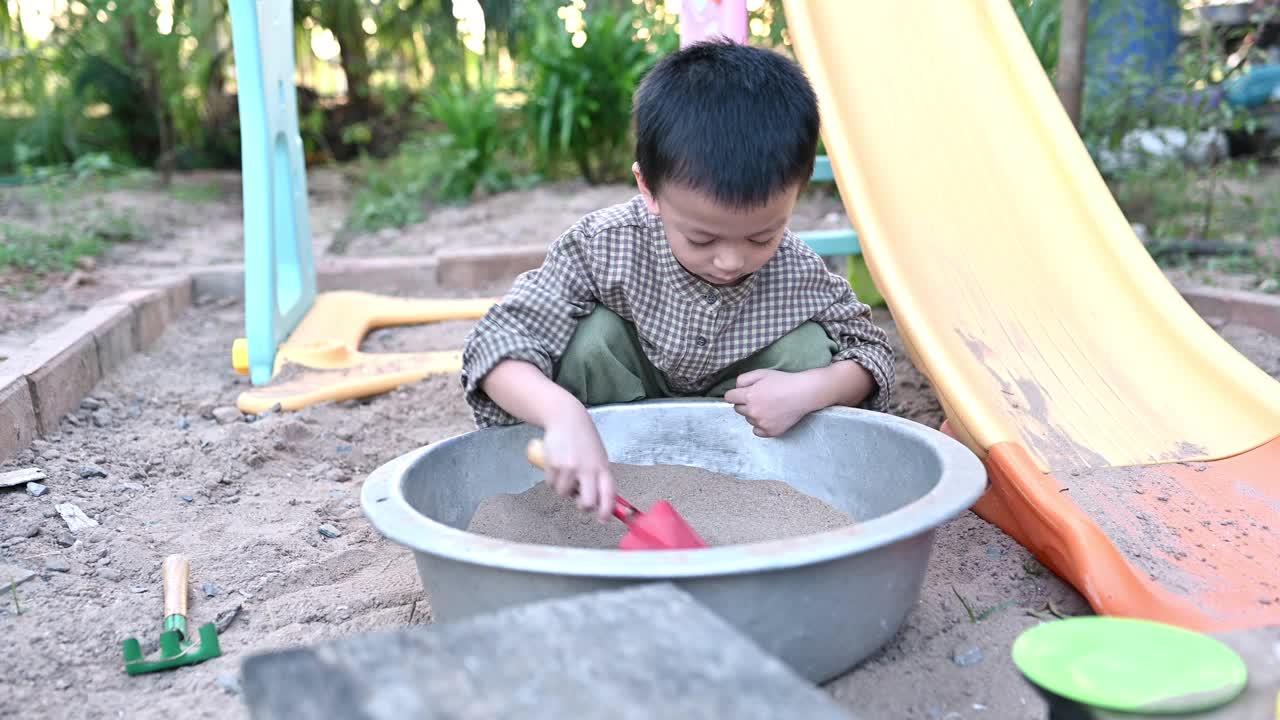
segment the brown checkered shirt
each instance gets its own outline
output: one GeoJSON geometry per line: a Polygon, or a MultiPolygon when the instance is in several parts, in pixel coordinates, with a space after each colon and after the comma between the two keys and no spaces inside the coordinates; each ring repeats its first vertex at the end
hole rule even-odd
{"type": "Polygon", "coordinates": [[[754,354],[809,320],[819,323],[840,347],[833,361],[853,360],[868,370],[878,386],[862,406],[886,412],[895,377],[893,354],[883,331],[870,321],[870,307],[858,301],[846,279],[828,271],[822,259],[787,229],[776,253],[758,272],[732,287],[712,286],[684,269],[670,250],[661,219],[650,213],[639,195],[628,202],[597,211],[580,220],[552,244],[542,267],[519,276],[507,296],[481,319],[466,339],[461,379],[478,427],[518,422],[481,391],[478,383],[503,359],[518,359],[534,364],[549,378],[555,377],[555,365],[567,348],[578,321],[600,303],[635,325],[645,355],[665,376],[673,392],[696,395],[709,390],[717,373],[754,354]]]}

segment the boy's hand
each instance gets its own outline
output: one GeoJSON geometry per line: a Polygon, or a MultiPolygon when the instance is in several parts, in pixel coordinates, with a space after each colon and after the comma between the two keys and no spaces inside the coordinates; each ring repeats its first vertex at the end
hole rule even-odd
{"type": "Polygon", "coordinates": [[[817,383],[806,373],[792,373],[775,370],[754,370],[738,377],[736,388],[726,393],[724,400],[733,404],[737,413],[745,417],[752,426],[754,434],[760,437],[776,437],[783,434],[809,413],[820,408],[815,397],[817,383]]]}
{"type": "Polygon", "coordinates": [[[606,450],[586,410],[579,413],[571,413],[547,425],[544,435],[546,483],[563,497],[576,497],[578,507],[585,511],[595,511],[599,522],[605,522],[613,512],[615,485],[606,450]]]}
{"type": "Polygon", "coordinates": [[[786,432],[808,414],[833,405],[856,406],[868,397],[876,384],[866,369],[854,362],[845,360],[822,368],[793,373],[774,370],[755,370],[739,376],[736,388],[726,393],[725,400],[733,404],[736,411],[752,425],[754,434],[761,437],[778,437],[786,432]]]}

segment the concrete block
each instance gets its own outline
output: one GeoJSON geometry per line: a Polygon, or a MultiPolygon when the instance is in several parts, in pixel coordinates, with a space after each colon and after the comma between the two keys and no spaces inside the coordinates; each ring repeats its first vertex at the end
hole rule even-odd
{"type": "Polygon", "coordinates": [[[501,285],[507,286],[522,273],[539,267],[545,258],[548,248],[544,245],[507,248],[486,248],[470,250],[454,250],[442,251],[437,254],[437,280],[440,287],[454,289],[486,289],[501,285]]]}
{"type": "Polygon", "coordinates": [[[38,339],[27,356],[27,374],[40,431],[44,435],[56,431],[63,416],[75,409],[102,377],[95,337],[91,331],[87,332],[82,321],[77,319],[38,339]]]}
{"type": "Polygon", "coordinates": [[[416,256],[412,257],[375,258],[329,260],[317,266],[317,287],[319,292],[335,290],[355,290],[406,297],[422,297],[437,288],[437,260],[433,257],[416,256]]]}
{"type": "Polygon", "coordinates": [[[122,293],[112,298],[112,303],[131,305],[134,317],[134,346],[140,351],[148,350],[162,334],[174,316],[169,295],[165,288],[145,288],[122,293]]]}
{"type": "Polygon", "coordinates": [[[27,447],[39,434],[39,428],[29,384],[25,376],[0,371],[0,462],[10,459],[27,447]]]}
{"type": "Polygon", "coordinates": [[[1204,317],[1219,317],[1229,322],[1247,325],[1271,334],[1280,336],[1280,296],[1269,295],[1244,291],[1202,287],[1185,287],[1178,290],[1197,313],[1204,317]]]}
{"type": "Polygon", "coordinates": [[[163,290],[168,305],[171,318],[176,318],[191,306],[194,286],[194,281],[190,275],[183,274],[177,277],[167,280],[150,283],[146,287],[163,290]]]}
{"type": "Polygon", "coordinates": [[[132,355],[136,352],[133,308],[128,303],[116,303],[109,299],[89,308],[85,314],[72,323],[82,328],[84,332],[92,334],[96,342],[99,366],[104,377],[118,368],[132,355]]]}
{"type": "Polygon", "coordinates": [[[243,298],[244,292],[244,279],[243,266],[239,264],[209,266],[193,271],[192,275],[195,298],[211,298],[217,300],[229,297],[243,298]]]}
{"type": "Polygon", "coordinates": [[[245,701],[253,718],[405,718],[468,720],[505,718],[540,719],[736,719],[793,718],[850,720],[853,715],[671,584],[653,584],[526,605],[453,623],[353,636],[310,647],[295,648],[249,657],[243,664],[245,701]]]}

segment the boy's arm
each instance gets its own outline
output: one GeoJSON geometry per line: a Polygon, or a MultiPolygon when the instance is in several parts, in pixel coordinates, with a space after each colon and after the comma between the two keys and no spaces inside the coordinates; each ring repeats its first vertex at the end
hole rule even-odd
{"type": "Polygon", "coordinates": [[[580,318],[591,312],[597,298],[580,239],[572,230],[553,243],[541,268],[521,275],[503,301],[491,308],[468,336],[463,353],[462,383],[479,427],[524,421],[544,430],[546,482],[564,497],[576,495],[579,508],[595,511],[599,521],[604,522],[612,512],[615,486],[604,446],[586,409],[574,396],[553,381],[555,364],[565,351],[580,318]]]}
{"type": "Polygon", "coordinates": [[[523,419],[487,393],[481,382],[501,363],[512,360],[522,361],[536,368],[548,382],[554,377],[555,364],[566,349],[579,320],[588,314],[595,305],[594,283],[589,272],[580,237],[572,230],[553,243],[542,266],[519,277],[503,300],[490,309],[467,336],[462,361],[462,382],[467,402],[471,405],[478,426],[513,424],[523,419]]]}
{"type": "Polygon", "coordinates": [[[880,412],[888,412],[893,388],[896,380],[893,351],[883,330],[872,322],[871,308],[857,299],[846,281],[838,276],[831,275],[835,299],[833,303],[813,317],[837,344],[839,349],[833,358],[832,371],[858,375],[857,369],[869,376],[872,384],[858,399],[848,402],[857,389],[850,387],[835,404],[861,407],[880,412]],[[852,361],[858,368],[849,368],[845,360],[852,361]],[[844,366],[845,370],[834,370],[838,366],[844,366]]]}
{"type": "MultiPolygon", "coordinates": [[[[820,280],[832,301],[812,317],[837,344],[837,352],[828,366],[791,374],[775,370],[758,370],[739,375],[736,388],[725,394],[725,401],[735,404],[735,410],[750,422],[756,435],[767,437],[780,436],[806,415],[829,406],[858,406],[887,413],[895,375],[893,353],[884,332],[870,320],[871,308],[856,299],[847,281],[822,269],[820,280]]],[[[815,254],[812,260],[821,263],[815,254]]]]}

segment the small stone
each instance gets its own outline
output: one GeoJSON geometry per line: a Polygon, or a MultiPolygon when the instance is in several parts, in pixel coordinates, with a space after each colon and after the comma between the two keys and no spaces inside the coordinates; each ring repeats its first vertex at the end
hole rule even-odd
{"type": "Polygon", "coordinates": [[[97,569],[97,575],[105,580],[114,581],[119,581],[121,578],[121,572],[115,568],[107,567],[97,569]]]}
{"type": "Polygon", "coordinates": [[[31,524],[21,524],[13,527],[3,535],[3,540],[19,540],[34,537],[39,534],[39,526],[33,523],[31,524]]]}
{"type": "Polygon", "coordinates": [[[72,503],[63,503],[56,506],[57,511],[62,517],[70,530],[74,533],[86,528],[95,527],[99,525],[97,521],[85,515],[79,507],[72,503]]]}
{"type": "Polygon", "coordinates": [[[47,478],[47,474],[42,470],[34,467],[0,473],[0,487],[12,487],[42,480],[47,478]]]}
{"type": "Polygon", "coordinates": [[[144,586],[131,586],[130,589],[131,593],[139,594],[147,592],[148,588],[144,586]]]}
{"type": "Polygon", "coordinates": [[[5,563],[0,563],[0,591],[4,590],[8,590],[11,584],[14,586],[20,585],[35,576],[35,572],[19,566],[5,563]]]}
{"type": "Polygon", "coordinates": [[[332,468],[324,474],[325,481],[340,483],[349,481],[352,477],[348,473],[338,468],[332,468]]]}
{"type": "Polygon", "coordinates": [[[74,545],[76,541],[75,536],[68,530],[63,530],[55,535],[55,539],[58,544],[63,547],[70,547],[74,545]]]}
{"type": "Polygon", "coordinates": [[[113,485],[112,490],[116,492],[120,492],[131,491],[140,492],[144,490],[143,486],[137,483],[123,483],[119,484],[113,485]]]}
{"type": "Polygon", "coordinates": [[[956,649],[953,654],[953,661],[957,666],[966,667],[978,664],[983,660],[983,655],[981,649],[976,646],[969,646],[956,649]]]}
{"type": "Polygon", "coordinates": [[[204,582],[202,585],[202,589],[205,594],[205,596],[210,598],[216,596],[222,592],[221,588],[217,585],[211,582],[204,582]]]}
{"type": "Polygon", "coordinates": [[[227,424],[242,420],[242,413],[235,407],[224,406],[216,408],[212,412],[213,418],[220,424],[227,424]]]}
{"type": "Polygon", "coordinates": [[[231,695],[236,695],[240,694],[241,690],[240,682],[237,676],[232,674],[223,674],[217,676],[214,681],[214,684],[225,692],[231,695]]]}
{"type": "Polygon", "coordinates": [[[206,401],[196,407],[196,414],[204,419],[214,419],[213,413],[215,408],[218,407],[214,402],[206,401]]]}
{"type": "Polygon", "coordinates": [[[47,571],[53,572],[66,573],[70,571],[70,566],[66,559],[60,556],[53,556],[48,559],[45,566],[47,571]]]}
{"type": "Polygon", "coordinates": [[[29,495],[33,497],[39,497],[45,494],[48,490],[47,486],[37,482],[27,482],[26,489],[29,495]]]}
{"type": "Polygon", "coordinates": [[[985,551],[988,558],[997,559],[1001,557],[1005,554],[1005,550],[1003,548],[995,546],[988,546],[985,551]]]}
{"type": "Polygon", "coordinates": [[[187,503],[191,503],[194,501],[194,497],[190,495],[179,496],[181,500],[187,503]]]}
{"type": "Polygon", "coordinates": [[[103,470],[94,466],[83,466],[78,471],[79,476],[84,479],[101,478],[105,478],[109,475],[103,470]]]}
{"type": "Polygon", "coordinates": [[[344,428],[336,431],[335,434],[341,440],[349,442],[353,440],[355,435],[355,430],[348,428],[344,428]]]}
{"type": "Polygon", "coordinates": [[[85,397],[79,404],[80,408],[90,411],[97,411],[103,407],[103,403],[98,399],[91,397],[85,397]]]}
{"type": "Polygon", "coordinates": [[[190,428],[190,423],[186,416],[179,417],[177,425],[180,430],[186,430],[190,428]]]}
{"type": "Polygon", "coordinates": [[[342,532],[331,524],[322,524],[318,529],[319,533],[323,536],[331,539],[339,537],[342,532]]]}
{"type": "Polygon", "coordinates": [[[109,427],[112,423],[114,419],[110,411],[106,409],[102,409],[92,412],[92,421],[95,426],[101,428],[109,427]]]}

